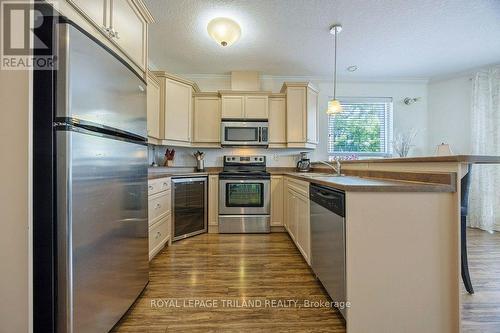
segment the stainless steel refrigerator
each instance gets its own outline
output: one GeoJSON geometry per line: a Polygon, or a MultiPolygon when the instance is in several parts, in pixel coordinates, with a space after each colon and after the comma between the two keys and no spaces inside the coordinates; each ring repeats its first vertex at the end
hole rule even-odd
{"type": "Polygon", "coordinates": [[[60,332],[108,332],[125,313],[144,289],[148,281],[147,141],[146,136],[146,85],[143,79],[118,56],[74,24],[61,18],[53,18],[53,22],[44,22],[46,37],[57,57],[57,71],[34,73],[34,245],[34,331],[50,329],[60,332]]]}

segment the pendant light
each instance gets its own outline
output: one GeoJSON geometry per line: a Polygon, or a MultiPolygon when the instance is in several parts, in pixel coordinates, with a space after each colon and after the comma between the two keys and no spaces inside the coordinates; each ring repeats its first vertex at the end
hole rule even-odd
{"type": "Polygon", "coordinates": [[[333,83],[333,99],[328,101],[328,107],[326,113],[330,115],[338,114],[342,112],[342,107],[340,103],[336,98],[337,68],[337,37],[338,33],[340,33],[342,29],[342,25],[333,25],[330,30],[330,32],[334,37],[334,60],[333,83]]]}

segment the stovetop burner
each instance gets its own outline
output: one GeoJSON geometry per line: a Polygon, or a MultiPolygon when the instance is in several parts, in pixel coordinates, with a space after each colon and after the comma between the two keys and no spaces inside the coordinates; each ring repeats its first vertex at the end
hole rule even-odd
{"type": "Polygon", "coordinates": [[[224,156],[224,164],[223,171],[219,175],[219,177],[226,178],[259,179],[270,179],[270,173],[266,171],[266,160],[265,156],[224,156]]]}

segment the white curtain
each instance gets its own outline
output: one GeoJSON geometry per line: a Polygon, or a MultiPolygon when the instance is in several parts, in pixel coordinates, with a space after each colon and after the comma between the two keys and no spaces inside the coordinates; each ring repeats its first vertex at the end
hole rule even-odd
{"type": "MultiPolygon", "coordinates": [[[[473,82],[472,107],[472,153],[478,155],[495,155],[500,156],[500,65],[480,71],[475,74],[473,82]]],[[[470,226],[490,231],[495,230],[500,232],[500,165],[473,165],[472,170],[468,222],[470,226]]]]}

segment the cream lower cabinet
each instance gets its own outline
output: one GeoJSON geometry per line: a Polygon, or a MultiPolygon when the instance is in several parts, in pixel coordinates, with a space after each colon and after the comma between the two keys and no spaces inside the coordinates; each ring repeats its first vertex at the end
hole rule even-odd
{"type": "Polygon", "coordinates": [[[167,242],[171,241],[171,185],[171,178],[161,178],[148,181],[148,206],[149,244],[149,260],[152,260],[156,254],[160,252],[167,243],[167,242]]]}
{"type": "Polygon", "coordinates": [[[310,265],[311,261],[310,254],[310,220],[309,187],[309,183],[302,181],[286,177],[285,180],[285,223],[285,227],[297,247],[303,256],[306,262],[310,265]]]}
{"type": "Polygon", "coordinates": [[[195,95],[194,100],[193,123],[193,146],[204,146],[205,143],[220,145],[220,133],[221,111],[221,103],[217,93],[213,94],[209,93],[202,93],[199,95],[195,95]]]}
{"type": "Polygon", "coordinates": [[[209,175],[208,180],[208,233],[218,233],[218,220],[219,214],[218,210],[219,188],[219,179],[218,175],[209,175]]]}
{"type": "Polygon", "coordinates": [[[271,226],[283,226],[284,201],[283,184],[283,176],[276,175],[272,175],[271,178],[271,226]]]}
{"type": "Polygon", "coordinates": [[[147,132],[148,138],[160,139],[160,83],[158,79],[155,75],[148,71],[147,82],[147,132]]]}
{"type": "Polygon", "coordinates": [[[287,146],[291,148],[316,148],[319,140],[318,119],[318,91],[309,83],[289,83],[285,82],[280,93],[286,93],[286,114],[287,112],[286,126],[287,146]]]}

